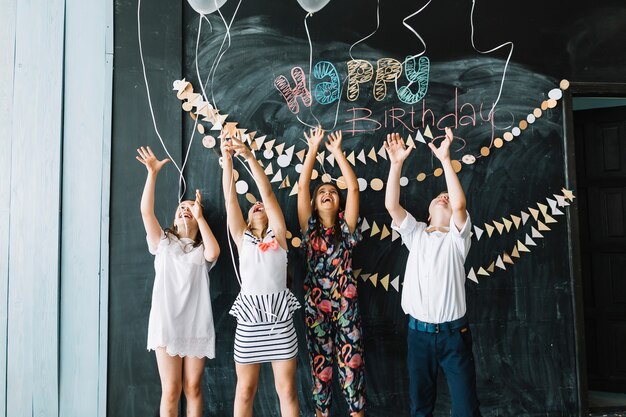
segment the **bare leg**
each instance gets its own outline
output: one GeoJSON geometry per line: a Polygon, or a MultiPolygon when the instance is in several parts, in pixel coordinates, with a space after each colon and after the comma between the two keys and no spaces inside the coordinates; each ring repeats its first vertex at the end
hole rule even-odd
{"type": "Polygon", "coordinates": [[[187,407],[187,417],[202,417],[202,410],[203,406],[201,381],[204,368],[205,358],[184,357],[183,362],[183,390],[185,394],[187,407]]]}
{"type": "Polygon", "coordinates": [[[158,368],[161,381],[162,393],[160,407],[160,417],[177,417],[178,413],[178,403],[180,398],[182,387],[182,358],[178,356],[170,356],[165,350],[165,348],[157,348],[155,352],[156,354],[158,368]]]}
{"type": "Polygon", "coordinates": [[[234,417],[252,417],[253,413],[253,408],[254,398],[257,391],[260,368],[260,364],[243,364],[235,363],[236,367],[237,381],[234,408],[234,417]]]}
{"type": "Polygon", "coordinates": [[[293,358],[285,361],[278,361],[272,362],[272,366],[275,380],[275,387],[280,401],[281,417],[295,417],[299,416],[299,407],[296,384],[296,369],[297,359],[293,358]]]}

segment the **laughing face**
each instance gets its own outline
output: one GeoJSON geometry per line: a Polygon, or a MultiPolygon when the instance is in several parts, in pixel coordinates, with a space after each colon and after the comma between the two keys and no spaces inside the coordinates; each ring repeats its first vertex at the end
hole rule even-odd
{"type": "Polygon", "coordinates": [[[267,219],[268,220],[264,205],[261,201],[257,201],[249,210],[248,215],[248,222],[251,223],[256,222],[263,223],[267,223],[267,219]]]}
{"type": "Polygon", "coordinates": [[[181,202],[176,212],[174,222],[175,226],[179,228],[183,227],[184,229],[185,224],[190,225],[196,223],[196,220],[192,214],[191,209],[194,206],[195,202],[191,200],[186,200],[181,202]]]}
{"type": "Polygon", "coordinates": [[[340,197],[338,189],[332,184],[323,184],[317,188],[316,193],[314,197],[315,204],[315,208],[319,211],[337,212],[340,208],[340,197]]]}

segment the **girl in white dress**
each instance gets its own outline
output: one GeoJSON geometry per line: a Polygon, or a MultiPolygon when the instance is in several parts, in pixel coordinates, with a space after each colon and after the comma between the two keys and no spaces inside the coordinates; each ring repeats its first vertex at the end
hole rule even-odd
{"type": "Polygon", "coordinates": [[[229,312],[237,319],[234,349],[234,355],[237,377],[234,411],[234,417],[252,417],[254,397],[257,390],[261,363],[271,361],[282,417],[295,417],[299,415],[299,408],[296,384],[297,337],[293,323],[292,313],[301,306],[286,286],[287,252],[286,227],[283,214],[266,175],[248,148],[240,141],[240,137],[237,133],[235,138],[221,142],[223,173],[223,183],[229,231],[238,248],[241,291],[229,312]],[[248,222],[246,223],[235,193],[232,156],[241,156],[246,160],[259,190],[262,201],[255,203],[248,213],[248,222]]]}
{"type": "Polygon", "coordinates": [[[214,264],[220,252],[218,243],[203,216],[200,193],[197,189],[195,201],[182,201],[176,211],[173,226],[163,231],[154,213],[154,199],[156,179],[159,171],[170,159],[157,160],[150,148],[141,147],[138,151],[137,160],[146,166],[148,173],[141,201],[141,212],[150,253],[155,255],[155,278],[149,322],[147,349],[155,351],[161,381],[162,391],[160,406],[160,417],[177,417],[178,402],[183,389],[187,404],[187,416],[200,417],[202,413],[202,402],[201,381],[205,358],[213,358],[215,354],[215,336],[209,289],[208,272],[214,264]]]}

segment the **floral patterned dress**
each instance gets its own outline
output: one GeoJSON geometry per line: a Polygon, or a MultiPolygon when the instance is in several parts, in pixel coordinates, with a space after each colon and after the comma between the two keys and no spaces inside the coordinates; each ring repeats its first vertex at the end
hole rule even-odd
{"type": "Polygon", "coordinates": [[[331,403],[331,387],[333,363],[337,363],[340,384],[351,413],[361,411],[365,405],[364,392],[364,376],[363,347],[361,337],[361,321],[357,293],[357,282],[352,273],[352,249],[361,240],[360,219],[354,232],[350,232],[342,211],[339,215],[339,224],[329,228],[323,227],[314,215],[309,219],[308,228],[304,234],[303,241],[307,257],[307,275],[304,286],[305,294],[305,313],[308,349],[311,363],[313,383],[313,396],[316,406],[324,415],[328,415],[331,403]],[[334,227],[340,227],[340,239],[335,243],[334,227]]]}

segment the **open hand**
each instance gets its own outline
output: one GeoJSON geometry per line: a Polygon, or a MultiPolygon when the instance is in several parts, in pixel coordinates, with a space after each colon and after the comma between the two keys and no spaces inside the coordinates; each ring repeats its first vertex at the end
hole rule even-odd
{"type": "Polygon", "coordinates": [[[191,213],[196,220],[197,220],[203,217],[203,207],[201,203],[201,195],[200,191],[196,188],[196,194],[194,203],[190,208],[191,213]]]}
{"type": "Polygon", "coordinates": [[[308,136],[306,132],[304,132],[305,139],[306,139],[310,149],[312,147],[318,148],[322,141],[325,133],[321,126],[317,126],[316,128],[310,130],[310,134],[308,136]]]}
{"type": "Polygon", "coordinates": [[[251,150],[245,145],[241,139],[241,135],[238,131],[231,140],[232,144],[231,146],[235,156],[242,156],[246,160],[253,157],[251,150]]]}
{"type": "Polygon", "coordinates": [[[223,160],[231,160],[234,152],[232,147],[232,143],[230,139],[224,139],[226,138],[222,139],[221,138],[220,147],[221,152],[223,160]]]}
{"type": "Polygon", "coordinates": [[[413,147],[406,147],[399,133],[387,134],[387,138],[384,142],[384,146],[386,151],[389,156],[391,163],[400,163],[404,161],[412,151],[413,147]]]}
{"type": "Polygon", "coordinates": [[[326,148],[332,153],[341,152],[342,136],[342,131],[341,130],[334,132],[330,133],[327,137],[327,141],[325,144],[326,148]]]}
{"type": "Polygon", "coordinates": [[[442,141],[439,147],[436,147],[432,142],[428,144],[435,156],[442,162],[450,160],[450,146],[454,138],[452,131],[448,126],[445,129],[446,136],[442,141]]]}
{"type": "Polygon", "coordinates": [[[140,156],[136,156],[136,158],[139,162],[146,166],[148,172],[153,174],[158,173],[163,166],[171,160],[167,158],[162,160],[158,160],[152,151],[149,146],[144,148],[143,146],[136,150],[140,156]]]}

